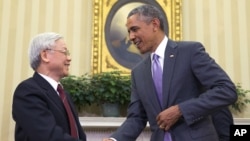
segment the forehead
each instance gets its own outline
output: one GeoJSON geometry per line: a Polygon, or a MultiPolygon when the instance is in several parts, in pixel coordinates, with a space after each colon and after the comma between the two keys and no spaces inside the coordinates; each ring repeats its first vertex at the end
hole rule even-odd
{"type": "Polygon", "coordinates": [[[133,15],[127,18],[127,22],[126,25],[128,28],[134,26],[140,26],[138,25],[145,23],[141,20],[140,19],[140,18],[138,14],[134,14],[136,15],[133,15]]]}

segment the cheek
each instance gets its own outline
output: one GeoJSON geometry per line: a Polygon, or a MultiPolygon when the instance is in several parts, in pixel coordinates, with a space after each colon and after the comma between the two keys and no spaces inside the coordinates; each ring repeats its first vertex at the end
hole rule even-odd
{"type": "Polygon", "coordinates": [[[69,71],[68,67],[64,69],[63,72],[63,76],[68,76],[69,75],[69,71]]]}
{"type": "Polygon", "coordinates": [[[69,71],[69,66],[63,64],[63,66],[62,66],[64,71],[67,72],[65,71],[69,71]]]}
{"type": "Polygon", "coordinates": [[[150,40],[151,40],[152,36],[152,32],[146,31],[145,32],[141,32],[140,34],[140,38],[144,41],[146,42],[150,40]]]}

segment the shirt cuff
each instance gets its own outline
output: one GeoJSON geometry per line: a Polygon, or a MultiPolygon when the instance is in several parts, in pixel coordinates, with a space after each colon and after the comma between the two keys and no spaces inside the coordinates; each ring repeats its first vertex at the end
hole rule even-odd
{"type": "Polygon", "coordinates": [[[114,141],[118,141],[114,138],[108,138],[114,141]]]}

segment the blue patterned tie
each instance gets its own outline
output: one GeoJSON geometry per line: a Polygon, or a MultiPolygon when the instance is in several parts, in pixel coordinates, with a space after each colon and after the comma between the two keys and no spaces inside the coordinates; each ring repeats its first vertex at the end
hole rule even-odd
{"type": "MultiPolygon", "coordinates": [[[[152,65],[153,69],[152,67],[153,71],[153,78],[157,93],[159,102],[160,102],[161,107],[163,107],[162,102],[162,76],[163,74],[161,66],[159,60],[159,56],[157,54],[153,54],[153,60],[152,64],[153,63],[152,65]]],[[[165,132],[164,139],[164,141],[172,141],[171,136],[169,132],[165,132]]]]}

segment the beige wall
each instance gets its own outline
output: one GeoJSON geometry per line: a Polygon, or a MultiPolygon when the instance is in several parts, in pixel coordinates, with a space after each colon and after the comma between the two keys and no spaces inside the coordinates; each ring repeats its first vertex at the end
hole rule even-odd
{"type": "MultiPolygon", "coordinates": [[[[33,72],[30,68],[28,63],[27,50],[30,38],[38,33],[48,31],[52,31],[60,33],[65,37],[72,55],[71,74],[78,75],[91,71],[91,50],[92,10],[93,0],[0,0],[0,59],[2,64],[0,70],[0,141],[13,141],[14,123],[11,116],[12,95],[17,84],[24,79],[30,76],[33,72]]],[[[210,55],[228,72],[234,82],[240,82],[245,89],[250,89],[250,51],[249,47],[250,43],[250,25],[250,17],[248,14],[250,10],[246,5],[250,5],[250,1],[246,0],[208,0],[183,0],[183,40],[194,40],[201,41],[205,46],[210,55]]],[[[250,112],[245,112],[239,117],[250,117],[250,112]]]]}
{"type": "MultiPolygon", "coordinates": [[[[236,83],[241,83],[243,88],[250,89],[250,47],[250,9],[246,6],[250,5],[250,0],[183,0],[183,40],[195,40],[200,41],[205,45],[206,49],[210,54],[224,69],[230,76],[232,80],[236,83]]],[[[250,118],[250,110],[247,110],[243,113],[238,115],[234,115],[234,117],[239,117],[250,118]]],[[[250,103],[247,108],[250,109],[250,103]]],[[[250,95],[247,96],[250,98],[250,95]]]]}
{"type": "Polygon", "coordinates": [[[13,92],[17,84],[22,80],[32,75],[33,73],[29,66],[27,54],[27,50],[30,38],[38,33],[48,31],[52,31],[60,33],[64,36],[71,54],[72,54],[71,73],[77,75],[85,73],[90,71],[91,67],[90,61],[91,57],[91,49],[92,9],[92,0],[0,0],[0,59],[2,63],[0,70],[0,137],[0,141],[13,141],[14,124],[12,120],[11,113],[12,98],[13,92]]]}

